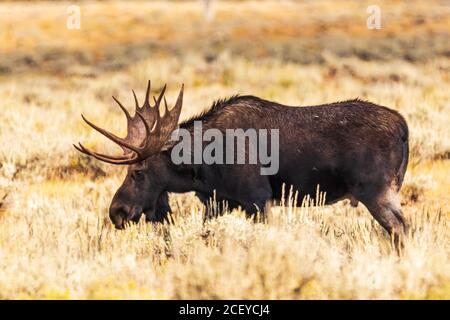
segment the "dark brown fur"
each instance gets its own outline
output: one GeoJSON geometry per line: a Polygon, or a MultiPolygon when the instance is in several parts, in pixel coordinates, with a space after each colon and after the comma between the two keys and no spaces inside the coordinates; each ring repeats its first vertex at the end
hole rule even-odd
{"type": "Polygon", "coordinates": [[[273,199],[280,200],[283,183],[299,192],[299,203],[305,195],[315,196],[318,184],[326,194],[326,204],[347,198],[362,202],[378,222],[390,233],[398,237],[407,227],[401,211],[398,193],[402,184],[408,161],[408,127],[403,117],[391,109],[358,99],[316,106],[292,107],[250,96],[236,96],[229,99],[217,102],[206,112],[197,117],[181,123],[180,127],[192,131],[195,119],[203,121],[203,129],[216,128],[222,131],[229,128],[279,129],[280,161],[279,172],[272,176],[260,176],[260,165],[205,165],[173,165],[170,156],[170,149],[159,153],[138,164],[130,165],[126,179],[115,195],[110,208],[110,217],[117,227],[122,227],[126,221],[138,219],[143,211],[149,221],[162,221],[170,209],[167,200],[167,192],[183,192],[194,191],[206,205],[213,193],[218,201],[226,200],[231,208],[240,206],[250,214],[264,210],[267,203],[273,199]]]}

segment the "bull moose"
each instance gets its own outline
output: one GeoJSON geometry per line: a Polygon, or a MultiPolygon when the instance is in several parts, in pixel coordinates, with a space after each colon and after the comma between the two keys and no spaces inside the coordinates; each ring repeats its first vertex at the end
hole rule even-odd
{"type": "Polygon", "coordinates": [[[352,203],[362,202],[374,217],[393,237],[401,235],[406,229],[406,223],[401,211],[399,194],[408,162],[408,128],[405,119],[397,112],[388,108],[358,99],[315,106],[296,107],[284,105],[248,95],[233,97],[215,102],[208,110],[197,116],[178,124],[183,101],[183,86],[173,107],[170,111],[164,96],[166,85],[157,98],[153,97],[154,103],[150,101],[151,84],[149,80],[144,103],[141,108],[133,90],[136,110],[132,117],[125,107],[113,97],[127,117],[127,134],[125,138],[121,138],[97,126],[82,116],[89,125],[122,147],[123,155],[117,156],[106,155],[89,150],[82,145],[75,146],[79,151],[107,163],[129,166],[126,178],[113,197],[109,210],[109,216],[116,228],[123,229],[129,221],[137,222],[143,213],[148,221],[164,221],[170,209],[168,201],[168,192],[180,193],[193,191],[205,205],[214,194],[217,201],[227,201],[229,208],[242,207],[250,216],[258,212],[264,213],[269,202],[282,196],[282,185],[292,186],[299,194],[299,206],[304,195],[315,197],[317,186],[326,193],[326,205],[344,199],[351,199],[352,203]],[[276,173],[263,176],[260,171],[263,164],[185,163],[174,163],[171,158],[171,152],[177,143],[170,137],[175,130],[182,128],[194,136],[194,123],[201,120],[204,128],[214,128],[222,132],[229,128],[254,129],[278,129],[279,139],[279,167],[276,173]],[[164,99],[164,111],[160,106],[164,99]]]}

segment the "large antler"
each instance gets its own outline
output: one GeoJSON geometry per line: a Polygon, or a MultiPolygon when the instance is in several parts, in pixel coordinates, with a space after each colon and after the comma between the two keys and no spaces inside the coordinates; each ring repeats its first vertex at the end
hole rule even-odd
{"type": "Polygon", "coordinates": [[[140,107],[134,90],[132,90],[136,106],[135,116],[131,116],[125,107],[114,97],[113,98],[118,104],[125,114],[127,119],[127,134],[125,138],[121,138],[97,126],[81,115],[84,121],[93,128],[122,147],[124,154],[121,156],[112,156],[99,153],[89,150],[79,143],[79,146],[73,145],[77,150],[99,160],[113,164],[131,164],[139,162],[160,151],[170,137],[172,133],[177,127],[182,105],[184,84],[182,86],[174,108],[169,111],[164,95],[166,88],[166,84],[163,88],[158,98],[153,97],[155,104],[152,108],[149,99],[151,87],[151,83],[149,80],[144,105],[140,107]],[[159,107],[164,97],[164,114],[161,118],[159,107]]]}

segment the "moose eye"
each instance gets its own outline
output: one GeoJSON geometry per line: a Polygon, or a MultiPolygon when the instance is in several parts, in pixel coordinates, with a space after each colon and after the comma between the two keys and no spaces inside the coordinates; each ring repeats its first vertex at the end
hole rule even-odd
{"type": "Polygon", "coordinates": [[[144,172],[143,170],[134,170],[132,174],[132,177],[136,179],[137,178],[141,178],[143,176],[144,172]]]}

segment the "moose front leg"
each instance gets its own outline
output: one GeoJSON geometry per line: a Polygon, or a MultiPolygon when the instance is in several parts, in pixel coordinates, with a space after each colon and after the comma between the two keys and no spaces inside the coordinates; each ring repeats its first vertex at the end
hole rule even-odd
{"type": "Polygon", "coordinates": [[[246,212],[247,218],[252,218],[256,222],[262,222],[266,221],[268,211],[271,210],[272,204],[272,191],[268,188],[259,188],[247,196],[245,200],[241,202],[243,208],[246,212]],[[261,215],[259,218],[257,215],[258,211],[261,215]]]}
{"type": "MultiPolygon", "coordinates": [[[[253,218],[254,222],[261,221],[266,221],[266,215],[271,206],[270,204],[273,198],[273,191],[269,181],[268,176],[262,175],[260,173],[259,167],[252,167],[253,170],[248,170],[246,173],[246,179],[234,185],[233,189],[228,190],[237,204],[245,210],[247,218],[253,218]],[[257,213],[262,214],[258,217],[257,213]]],[[[233,171],[236,168],[232,168],[233,171]]]]}
{"type": "Polygon", "coordinates": [[[216,199],[216,201],[213,201],[215,195],[209,195],[202,193],[197,192],[196,195],[199,199],[205,206],[205,212],[204,219],[205,221],[223,214],[227,210],[232,210],[239,207],[239,203],[235,201],[223,199],[216,199]]]}
{"type": "Polygon", "coordinates": [[[149,222],[158,222],[162,223],[162,222],[166,221],[168,213],[172,211],[171,210],[169,203],[168,194],[167,192],[163,192],[159,197],[156,204],[155,214],[151,216],[146,216],[146,221],[149,222]]]}

